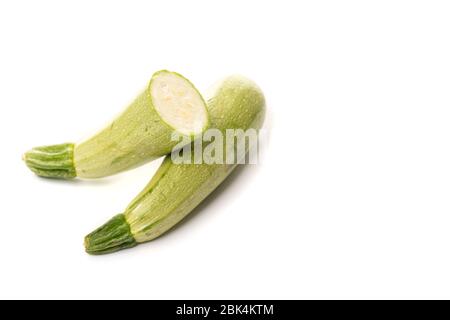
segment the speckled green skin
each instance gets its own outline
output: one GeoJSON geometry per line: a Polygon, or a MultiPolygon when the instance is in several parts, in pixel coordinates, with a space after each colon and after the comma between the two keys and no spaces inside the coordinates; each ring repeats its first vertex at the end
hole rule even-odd
{"type": "Polygon", "coordinates": [[[130,169],[169,153],[174,144],[171,140],[171,132],[174,130],[161,120],[152,104],[149,89],[145,89],[128,107],[120,116],[104,129],[91,138],[75,146],[74,160],[78,178],[96,178],[108,176],[125,170],[130,169]]]}
{"type": "MultiPolygon", "coordinates": [[[[44,158],[40,163],[47,167],[54,166],[58,169],[69,160],[71,165],[71,175],[60,175],[58,170],[42,171],[37,167],[29,166],[36,174],[51,177],[68,179],[76,177],[85,178],[99,178],[115,174],[133,168],[160,157],[168,154],[177,143],[170,138],[174,129],[162,119],[154,107],[150,91],[152,82],[155,78],[163,73],[171,73],[188,80],[179,74],[163,70],[154,74],[147,88],[126,108],[124,112],[105,128],[94,136],[79,144],[75,144],[70,159],[64,159],[64,163],[57,163],[53,160],[46,164],[44,158]],[[58,176],[51,176],[52,171],[58,176]]],[[[29,151],[24,157],[28,157],[29,151]]]]}
{"type": "MultiPolygon", "coordinates": [[[[124,215],[134,239],[139,243],[151,240],[159,236],[174,226],[188,214],[214,190],[232,171],[237,165],[199,164],[174,164],[168,155],[154,176],[145,188],[131,203],[125,211],[124,215]]],[[[241,128],[245,130],[249,128],[259,129],[262,125],[265,113],[265,102],[263,94],[257,86],[249,80],[238,76],[233,76],[224,80],[208,103],[211,126],[220,130],[241,128]]],[[[108,248],[107,252],[111,252],[113,248],[108,248]]],[[[117,250],[122,249],[118,245],[117,250]]]]}

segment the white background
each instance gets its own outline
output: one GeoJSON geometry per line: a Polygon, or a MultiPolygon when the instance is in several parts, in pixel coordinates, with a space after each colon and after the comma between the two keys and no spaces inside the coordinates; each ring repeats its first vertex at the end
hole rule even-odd
{"type": "Polygon", "coordinates": [[[0,298],[255,298],[450,298],[450,3],[446,1],[225,1],[0,1],[0,132],[1,138],[0,219],[0,298]],[[159,239],[122,252],[104,256],[89,256],[84,251],[82,237],[115,214],[121,212],[152,176],[160,161],[110,178],[93,181],[55,181],[36,178],[21,161],[21,153],[34,146],[81,140],[102,127],[126,106],[145,85],[154,71],[165,68],[179,72],[191,79],[202,92],[219,78],[238,72],[255,80],[266,93],[268,112],[266,127],[271,133],[259,165],[247,167],[234,175],[184,223],[159,239]]]}

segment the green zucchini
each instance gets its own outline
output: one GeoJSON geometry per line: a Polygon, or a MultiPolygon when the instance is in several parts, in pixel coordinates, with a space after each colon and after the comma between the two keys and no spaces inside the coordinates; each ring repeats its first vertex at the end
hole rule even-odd
{"type": "MultiPolygon", "coordinates": [[[[139,243],[151,240],[163,234],[184,218],[188,214],[201,202],[230,174],[237,164],[175,164],[169,155],[165,159],[149,183],[137,197],[132,201],[123,214],[116,215],[102,226],[85,237],[85,247],[87,252],[91,254],[103,254],[134,246],[139,243]]],[[[208,102],[208,110],[210,117],[211,127],[225,132],[226,129],[242,129],[246,130],[250,128],[259,129],[262,125],[265,113],[265,99],[259,87],[248,79],[238,76],[233,76],[226,79],[217,87],[213,96],[208,102]]]]}
{"type": "Polygon", "coordinates": [[[189,137],[201,134],[207,127],[209,121],[206,104],[202,97],[194,86],[185,78],[178,73],[162,70],[153,75],[147,88],[127,107],[125,111],[104,129],[89,139],[79,144],[68,143],[34,148],[24,154],[24,159],[29,168],[39,176],[68,179],[77,177],[84,178],[97,178],[111,175],[137,166],[170,153],[176,142],[172,141],[171,136],[174,131],[183,136],[189,137]]]}

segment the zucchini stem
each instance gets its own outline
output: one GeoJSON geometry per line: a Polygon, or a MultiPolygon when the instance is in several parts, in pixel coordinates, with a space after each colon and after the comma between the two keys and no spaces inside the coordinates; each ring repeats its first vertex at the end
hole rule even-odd
{"type": "Polygon", "coordinates": [[[87,253],[95,255],[110,253],[123,249],[134,247],[137,243],[132,234],[128,223],[125,218],[124,214],[118,214],[103,225],[85,237],[84,243],[87,253]]]}
{"type": "Polygon", "coordinates": [[[73,161],[74,145],[75,144],[69,143],[38,147],[32,149],[23,155],[23,159],[28,167],[39,176],[50,178],[69,179],[76,177],[76,172],[73,161]]]}

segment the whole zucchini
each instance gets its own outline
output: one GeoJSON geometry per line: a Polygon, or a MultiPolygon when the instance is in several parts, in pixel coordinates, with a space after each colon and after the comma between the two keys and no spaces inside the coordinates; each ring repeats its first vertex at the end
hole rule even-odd
{"type": "Polygon", "coordinates": [[[57,145],[38,147],[25,153],[24,159],[29,168],[39,176],[68,179],[77,177],[84,178],[98,178],[114,174],[137,166],[170,153],[176,143],[170,138],[174,131],[185,136],[195,136],[202,133],[208,125],[208,116],[206,104],[196,88],[185,78],[178,73],[162,70],[153,75],[147,88],[127,107],[125,111],[104,129],[89,139],[79,144],[68,143],[57,145]]]}
{"type": "MultiPolygon", "coordinates": [[[[220,184],[238,164],[175,164],[169,155],[165,159],[149,183],[139,195],[132,201],[123,214],[117,215],[102,226],[85,237],[85,243],[86,251],[91,254],[103,254],[134,246],[139,243],[151,240],[166,232],[186,216],[220,184]]],[[[226,129],[242,129],[246,130],[250,128],[259,129],[262,125],[265,113],[265,100],[261,91],[251,80],[238,76],[232,76],[224,80],[208,102],[208,110],[210,117],[211,127],[225,132],[226,129]]]]}

